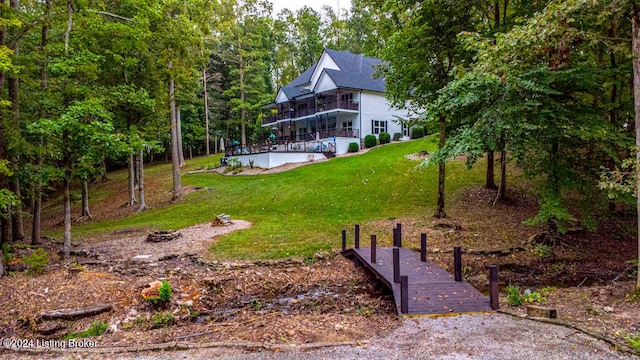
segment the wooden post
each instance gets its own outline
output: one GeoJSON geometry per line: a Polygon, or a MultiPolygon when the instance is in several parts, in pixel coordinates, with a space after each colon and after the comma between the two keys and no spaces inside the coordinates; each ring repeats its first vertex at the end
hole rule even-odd
{"type": "Polygon", "coordinates": [[[395,247],[393,249],[393,267],[394,279],[394,283],[399,283],[401,279],[400,278],[400,267],[399,252],[399,248],[395,247]]]}
{"type": "Polygon", "coordinates": [[[393,245],[394,247],[398,247],[397,235],[397,231],[396,227],[393,227],[393,245]]]}
{"type": "Polygon", "coordinates": [[[421,236],[421,260],[422,262],[426,262],[427,260],[427,235],[426,233],[422,233],[421,236]]]}
{"type": "Polygon", "coordinates": [[[402,276],[401,277],[401,296],[400,294],[401,300],[401,313],[403,314],[407,314],[408,312],[408,276],[404,275],[402,276]]]}
{"type": "Polygon", "coordinates": [[[346,230],[342,230],[342,251],[346,251],[346,230]]]}
{"type": "Polygon", "coordinates": [[[489,268],[489,280],[490,302],[490,306],[492,310],[496,310],[500,308],[499,304],[499,300],[498,295],[499,297],[498,276],[498,267],[492,264],[489,268]]]}
{"type": "Polygon", "coordinates": [[[370,249],[371,255],[371,262],[374,266],[375,265],[377,261],[376,257],[377,253],[377,239],[376,235],[371,235],[371,245],[370,249]]]}
{"type": "Polygon", "coordinates": [[[361,225],[357,224],[355,226],[355,249],[359,249],[360,247],[360,226],[361,225]]]}
{"type": "Polygon", "coordinates": [[[461,247],[454,247],[454,269],[455,281],[458,282],[462,281],[462,266],[461,251],[461,247]]]}
{"type": "Polygon", "coordinates": [[[397,233],[397,237],[398,245],[397,245],[398,247],[402,247],[402,225],[401,223],[397,223],[396,229],[397,233]]]}

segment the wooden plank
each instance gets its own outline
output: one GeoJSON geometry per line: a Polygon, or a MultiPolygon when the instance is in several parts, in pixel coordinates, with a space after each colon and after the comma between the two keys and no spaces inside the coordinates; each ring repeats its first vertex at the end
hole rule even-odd
{"type": "Polygon", "coordinates": [[[546,307],[530,305],[528,306],[527,307],[527,316],[530,317],[537,317],[553,319],[557,318],[557,313],[556,309],[546,307]]]}
{"type": "Polygon", "coordinates": [[[396,251],[399,260],[397,264],[398,275],[407,276],[407,306],[408,314],[438,314],[491,311],[489,298],[479,292],[468,283],[456,282],[454,276],[432,263],[422,261],[421,253],[417,253],[405,248],[383,247],[377,247],[373,252],[369,248],[351,249],[342,253],[346,256],[353,256],[387,286],[392,290],[398,313],[402,313],[402,298],[401,283],[395,283],[393,256],[396,251]],[[371,261],[371,255],[375,255],[375,260],[371,261]]]}

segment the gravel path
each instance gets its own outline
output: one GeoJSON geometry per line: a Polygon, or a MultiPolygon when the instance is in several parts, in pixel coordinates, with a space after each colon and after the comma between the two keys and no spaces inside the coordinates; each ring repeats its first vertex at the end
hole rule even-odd
{"type": "Polygon", "coordinates": [[[407,319],[402,326],[383,337],[371,339],[367,345],[352,347],[342,346],[302,352],[249,352],[231,349],[203,349],[180,352],[154,353],[148,355],[115,357],[119,359],[153,360],[168,359],[207,359],[211,358],[228,359],[415,359],[576,359],[584,360],[593,359],[639,359],[637,357],[614,351],[608,344],[577,331],[560,326],[532,321],[499,314],[485,314],[432,319],[428,318],[407,319]]]}

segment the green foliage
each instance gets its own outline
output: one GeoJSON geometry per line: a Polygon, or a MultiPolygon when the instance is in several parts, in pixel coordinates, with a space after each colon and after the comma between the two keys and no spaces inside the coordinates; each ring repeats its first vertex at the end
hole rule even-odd
{"type": "Polygon", "coordinates": [[[519,287],[511,285],[510,285],[505,288],[505,291],[507,295],[507,302],[508,302],[510,306],[519,306],[523,304],[525,299],[521,296],[519,287]]]}
{"type": "Polygon", "coordinates": [[[222,172],[226,173],[231,172],[234,174],[236,174],[242,171],[242,164],[239,159],[240,158],[229,158],[228,161],[227,165],[224,171],[222,172]]]}
{"type": "Polygon", "coordinates": [[[359,144],[355,142],[350,142],[348,146],[348,152],[358,152],[359,150],[359,144]]]}
{"type": "Polygon", "coordinates": [[[154,326],[162,327],[166,328],[174,324],[175,320],[175,317],[171,312],[165,311],[161,312],[156,312],[153,316],[153,320],[154,326]]]}
{"type": "Polygon", "coordinates": [[[625,336],[625,338],[629,346],[632,349],[637,353],[639,353],[640,351],[640,333],[636,332],[635,333],[625,336]]]}
{"type": "Polygon", "coordinates": [[[1,249],[2,249],[3,254],[5,263],[6,263],[12,260],[13,257],[11,253],[11,245],[8,243],[2,243],[1,249]]]}
{"type": "Polygon", "coordinates": [[[44,272],[50,261],[48,253],[42,248],[38,248],[29,255],[23,258],[22,261],[25,264],[29,265],[27,272],[31,275],[38,275],[44,272]]]}
{"type": "Polygon", "coordinates": [[[640,302],[640,287],[636,287],[631,293],[626,295],[626,299],[633,304],[638,304],[636,303],[640,302]]]}
{"type": "Polygon", "coordinates": [[[256,299],[252,299],[249,304],[252,309],[256,311],[257,311],[261,310],[264,305],[260,300],[256,299]]]}
{"type": "Polygon", "coordinates": [[[411,130],[411,137],[412,139],[416,139],[424,137],[424,129],[421,127],[416,127],[411,130]]]}
{"type": "Polygon", "coordinates": [[[377,140],[375,136],[370,134],[365,136],[365,140],[364,143],[365,147],[370,148],[375,147],[377,144],[377,140]]]}
{"type": "Polygon", "coordinates": [[[536,255],[542,258],[546,258],[551,255],[551,248],[548,246],[543,244],[539,244],[534,248],[533,253],[536,255]]]}
{"type": "Polygon", "coordinates": [[[103,334],[108,328],[108,323],[97,321],[92,323],[88,329],[80,332],[72,332],[65,336],[65,339],[83,338],[99,336],[103,334]]]}
{"type": "Polygon", "coordinates": [[[393,141],[397,141],[401,140],[402,136],[402,134],[397,132],[393,134],[393,141]]]}
{"type": "Polygon", "coordinates": [[[162,283],[159,289],[159,297],[160,301],[167,302],[169,301],[173,292],[171,286],[170,282],[166,281],[162,281],[162,283]]]}
{"type": "Polygon", "coordinates": [[[387,132],[382,132],[379,134],[379,138],[380,144],[385,144],[390,143],[391,139],[391,137],[389,133],[387,132]]]}
{"type": "Polygon", "coordinates": [[[544,303],[547,301],[545,297],[543,297],[541,293],[537,291],[529,292],[522,295],[518,286],[509,285],[504,289],[507,294],[507,301],[510,306],[519,306],[525,303],[544,303]]]}

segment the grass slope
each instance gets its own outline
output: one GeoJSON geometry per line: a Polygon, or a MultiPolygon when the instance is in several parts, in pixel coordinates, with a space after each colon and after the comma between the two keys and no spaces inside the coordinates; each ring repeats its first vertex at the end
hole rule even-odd
{"type": "MultiPolygon", "coordinates": [[[[244,219],[254,223],[254,228],[224,236],[211,247],[213,257],[223,259],[264,259],[297,256],[311,257],[315,252],[339,246],[339,231],[346,226],[394,217],[407,217],[422,216],[434,212],[437,196],[437,167],[415,172],[417,162],[406,159],[405,155],[424,150],[433,151],[436,146],[434,137],[414,141],[396,143],[373,149],[363,155],[339,158],[298,168],[282,173],[251,176],[224,176],[214,173],[183,175],[182,180],[185,186],[210,187],[211,191],[200,191],[186,195],[181,203],[152,210],[114,222],[107,221],[83,225],[74,229],[74,233],[87,235],[127,228],[147,227],[161,229],[176,229],[195,224],[210,221],[212,217],[220,213],[230,214],[233,219],[244,219]]],[[[447,167],[447,192],[452,194],[462,187],[483,182],[482,170],[475,168],[469,172],[461,162],[450,162],[447,167]]],[[[213,160],[209,158],[194,159],[191,165],[210,165],[213,160]]],[[[158,175],[162,166],[157,168],[146,176],[158,175]]]]}

